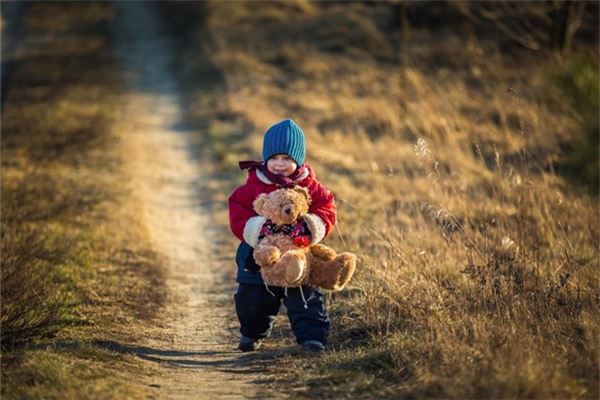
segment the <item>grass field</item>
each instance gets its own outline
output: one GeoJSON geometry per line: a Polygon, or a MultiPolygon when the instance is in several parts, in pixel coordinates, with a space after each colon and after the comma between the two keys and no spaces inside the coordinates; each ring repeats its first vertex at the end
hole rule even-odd
{"type": "Polygon", "coordinates": [[[130,376],[142,373],[133,356],[119,355],[96,344],[102,338],[126,338],[159,310],[164,297],[157,257],[146,244],[144,228],[131,219],[136,206],[128,191],[130,183],[113,129],[118,119],[121,78],[112,58],[108,24],[113,15],[110,3],[2,3],[3,16],[10,15],[8,32],[19,34],[18,38],[4,38],[17,46],[3,56],[10,68],[3,84],[2,123],[2,203],[2,263],[1,286],[2,397],[7,399],[60,398],[131,398],[142,394],[130,376]]]}
{"type": "MultiPolygon", "coordinates": [[[[218,169],[203,189],[217,219],[227,224],[226,198],[245,177],[236,167],[239,160],[259,158],[263,131],[282,118],[294,118],[307,136],[307,161],[336,197],[339,223],[325,244],[360,255],[359,268],[348,290],[326,296],[333,325],[328,351],[321,357],[273,351],[256,355],[266,359],[265,381],[298,398],[597,398],[599,394],[600,282],[598,246],[598,39],[597,30],[574,38],[572,53],[562,55],[547,48],[529,52],[483,22],[466,21],[454,3],[412,4],[412,16],[422,23],[400,28],[393,2],[288,2],[166,2],[158,4],[179,40],[175,70],[181,80],[189,124],[208,146],[218,169]]],[[[2,3],[4,39],[14,45],[3,49],[1,180],[1,334],[2,398],[142,398],[149,392],[138,383],[152,374],[132,355],[117,353],[108,343],[134,343],[162,309],[166,295],[160,257],[150,248],[147,231],[137,217],[140,209],[117,130],[123,129],[123,71],[116,63],[110,27],[115,15],[111,2],[2,3]]],[[[280,317],[275,334],[277,346],[294,342],[280,317]]]]}
{"type": "Polygon", "coordinates": [[[599,306],[597,173],[598,49],[576,45],[573,56],[559,57],[550,51],[528,52],[493,35],[476,35],[448,24],[430,30],[415,28],[407,41],[393,28],[388,3],[314,3],[301,1],[281,3],[207,3],[201,28],[191,24],[184,28],[192,5],[171,9],[179,27],[188,34],[181,67],[189,80],[190,116],[207,124],[212,145],[224,171],[231,171],[230,187],[242,183],[243,173],[235,172],[237,160],[259,158],[263,130],[283,118],[294,118],[307,135],[307,158],[322,182],[336,193],[339,227],[325,242],[338,249],[353,251],[362,258],[350,290],[328,297],[334,325],[330,351],[323,358],[285,358],[275,365],[281,382],[301,397],[325,397],[594,398],[598,397],[599,306]],[[194,56],[200,47],[207,50],[222,79],[209,103],[201,84],[194,90],[192,82],[206,66],[196,64],[194,56]]]}

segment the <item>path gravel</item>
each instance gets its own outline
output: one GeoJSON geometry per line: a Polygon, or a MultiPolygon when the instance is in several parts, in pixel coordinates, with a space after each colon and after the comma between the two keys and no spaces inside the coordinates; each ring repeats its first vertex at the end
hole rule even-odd
{"type": "Polygon", "coordinates": [[[264,373],[252,356],[240,353],[235,349],[236,341],[233,325],[237,324],[232,297],[234,289],[232,279],[224,273],[233,267],[231,254],[220,254],[215,245],[215,236],[230,234],[222,227],[215,227],[208,211],[202,207],[201,189],[209,177],[203,175],[201,159],[193,149],[194,133],[186,127],[183,111],[180,84],[172,73],[174,40],[169,35],[152,2],[117,2],[117,19],[115,23],[115,34],[118,57],[129,78],[125,114],[127,118],[120,130],[122,141],[136,184],[135,192],[141,202],[141,214],[145,220],[154,249],[164,257],[169,295],[168,303],[152,332],[142,332],[143,342],[136,353],[145,362],[158,364],[157,376],[149,377],[147,384],[158,398],[240,398],[265,397],[266,393],[256,382],[265,379],[264,373]]]}

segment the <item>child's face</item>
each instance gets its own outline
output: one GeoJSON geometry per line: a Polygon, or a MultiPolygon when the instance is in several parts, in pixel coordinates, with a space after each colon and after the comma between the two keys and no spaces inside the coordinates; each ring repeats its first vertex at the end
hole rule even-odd
{"type": "Polygon", "coordinates": [[[296,162],[292,158],[286,154],[278,154],[271,157],[267,162],[267,167],[268,171],[274,174],[281,175],[286,177],[290,175],[296,170],[297,166],[296,162]]]}

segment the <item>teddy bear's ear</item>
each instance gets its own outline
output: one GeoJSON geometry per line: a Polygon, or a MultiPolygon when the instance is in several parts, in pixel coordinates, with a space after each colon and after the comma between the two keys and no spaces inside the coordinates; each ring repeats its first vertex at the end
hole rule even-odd
{"type": "Polygon", "coordinates": [[[255,211],[259,214],[261,214],[262,208],[267,198],[267,195],[264,193],[262,193],[257,196],[257,197],[253,202],[253,207],[255,211]]]}
{"type": "Polygon", "coordinates": [[[298,193],[302,194],[306,199],[308,205],[309,204],[310,206],[311,200],[312,200],[308,190],[304,187],[298,186],[296,186],[292,189],[298,193]]]}

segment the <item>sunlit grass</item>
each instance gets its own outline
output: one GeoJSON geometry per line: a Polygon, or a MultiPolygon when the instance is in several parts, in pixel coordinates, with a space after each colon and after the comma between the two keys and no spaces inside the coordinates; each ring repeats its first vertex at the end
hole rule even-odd
{"type": "MultiPolygon", "coordinates": [[[[598,397],[598,327],[600,323],[597,201],[556,169],[570,156],[563,150],[578,141],[584,128],[568,98],[552,95],[546,88],[554,83],[547,72],[552,59],[517,51],[507,56],[492,41],[427,31],[413,31],[413,41],[394,51],[393,33],[382,28],[386,5],[342,5],[301,2],[262,4],[260,8],[248,3],[209,4],[207,21],[212,60],[222,73],[225,93],[219,95],[220,124],[235,123],[245,136],[211,138],[223,160],[258,158],[263,130],[282,118],[293,117],[307,133],[307,160],[316,170],[318,178],[336,194],[339,224],[326,242],[337,249],[354,251],[361,256],[360,266],[349,290],[331,296],[330,309],[334,325],[329,352],[319,360],[295,358],[281,360],[291,372],[280,380],[301,395],[328,397],[399,397],[522,398],[598,397]],[[331,33],[351,23],[353,30],[331,33]],[[222,149],[229,140],[233,145],[224,155],[222,149]],[[380,44],[371,51],[364,43],[380,44]]],[[[189,114],[213,122],[218,116],[194,106],[189,114]]]]}

